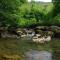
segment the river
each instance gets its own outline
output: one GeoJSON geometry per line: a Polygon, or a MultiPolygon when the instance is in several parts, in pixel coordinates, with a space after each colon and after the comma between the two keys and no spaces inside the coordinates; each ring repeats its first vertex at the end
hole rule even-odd
{"type": "MultiPolygon", "coordinates": [[[[30,41],[24,38],[24,39],[12,39],[12,38],[2,38],[0,39],[0,56],[1,56],[1,54],[8,54],[8,55],[17,54],[17,55],[20,55],[21,54],[21,55],[24,55],[24,60],[26,59],[26,60],[29,60],[30,59],[30,60],[49,60],[50,59],[50,60],[60,60],[60,39],[57,39],[55,38],[51,40],[51,42],[48,43],[44,43],[44,44],[37,44],[29,41],[30,41]],[[25,54],[29,53],[28,55],[25,54]],[[28,59],[26,57],[28,57],[28,59]],[[43,58],[42,57],[43,57],[43,58]]],[[[5,60],[2,58],[2,60],[5,60]]],[[[0,57],[1,58],[1,57],[0,57]]],[[[23,58],[23,57],[22,58],[23,58]]],[[[8,59],[7,59],[8,60],[8,59]]],[[[21,60],[22,60],[22,59],[21,60]]]]}

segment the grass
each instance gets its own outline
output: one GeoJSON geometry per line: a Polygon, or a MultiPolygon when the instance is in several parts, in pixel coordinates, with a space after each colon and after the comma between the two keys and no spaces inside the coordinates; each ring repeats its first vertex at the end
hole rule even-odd
{"type": "MultiPolygon", "coordinates": [[[[5,39],[1,38],[0,41],[0,59],[1,57],[1,56],[6,58],[6,60],[10,57],[13,56],[13,57],[16,56],[20,56],[19,60],[25,60],[25,56],[24,53],[30,50],[40,50],[38,51],[45,50],[53,53],[54,57],[53,56],[54,60],[59,60],[60,58],[60,54],[59,56],[60,52],[60,47],[59,49],[60,45],[60,39],[54,39],[50,42],[48,43],[40,44],[34,43],[30,41],[25,39],[26,38],[22,39],[18,39],[6,38],[5,39]]],[[[10,60],[16,60],[14,59],[16,58],[12,59],[10,60]]],[[[4,59],[3,57],[1,60],[4,59]]],[[[18,59],[19,58],[15,59],[18,60],[18,59]]]]}

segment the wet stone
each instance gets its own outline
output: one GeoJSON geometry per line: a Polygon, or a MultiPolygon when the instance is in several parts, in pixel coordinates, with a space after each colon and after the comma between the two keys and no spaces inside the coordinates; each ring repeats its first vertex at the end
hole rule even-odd
{"type": "Polygon", "coordinates": [[[26,53],[25,57],[26,55],[26,60],[52,60],[52,54],[50,52],[44,51],[30,51],[26,52],[26,53]]]}

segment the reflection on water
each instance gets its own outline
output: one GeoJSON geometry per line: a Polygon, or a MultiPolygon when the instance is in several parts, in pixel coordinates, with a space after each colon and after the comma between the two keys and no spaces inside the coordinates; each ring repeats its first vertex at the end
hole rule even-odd
{"type": "Polygon", "coordinates": [[[52,54],[50,52],[46,51],[28,51],[26,54],[26,60],[52,60],[52,54]]]}

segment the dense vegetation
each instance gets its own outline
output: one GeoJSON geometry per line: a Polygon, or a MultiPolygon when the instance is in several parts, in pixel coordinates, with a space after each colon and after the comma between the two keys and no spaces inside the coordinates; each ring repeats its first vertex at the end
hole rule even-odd
{"type": "MultiPolygon", "coordinates": [[[[53,2],[51,3],[36,3],[32,1],[31,3],[28,3],[27,0],[0,0],[0,27],[8,27],[6,28],[15,27],[32,27],[42,25],[48,25],[46,26],[55,25],[60,26],[60,4],[59,0],[53,0],[53,2]]],[[[0,60],[10,60],[9,58],[12,56],[12,58],[14,57],[14,59],[12,59],[11,60],[24,60],[25,56],[24,55],[25,52],[31,49],[34,50],[40,50],[38,51],[45,50],[53,53],[54,57],[53,55],[53,60],[59,60],[60,58],[60,47],[59,49],[60,45],[60,39],[52,39],[51,42],[42,44],[39,44],[31,42],[33,40],[29,40],[26,38],[20,39],[22,38],[17,39],[7,38],[0,38],[0,60]],[[17,59],[17,55],[19,58],[20,59],[17,59]]],[[[58,35],[60,36],[60,29],[58,27],[54,29],[52,26],[52,30],[50,27],[50,30],[47,32],[52,32],[49,34],[53,33],[51,34],[55,33],[55,35],[58,35]]],[[[16,34],[18,35],[15,30],[16,29],[11,28],[13,29],[8,30],[10,29],[7,30],[12,34],[10,30],[12,30],[12,31],[16,36],[16,34]]],[[[38,29],[37,30],[38,34],[40,32],[42,33],[44,31],[44,27],[42,30],[38,29]]],[[[3,31],[0,31],[0,35],[3,35],[1,34],[2,32],[5,33],[4,29],[3,31]]],[[[21,30],[23,30],[22,28],[21,30]]],[[[57,36],[53,36],[55,37],[57,36]]]]}
{"type": "Polygon", "coordinates": [[[46,26],[52,25],[56,25],[60,26],[60,16],[59,12],[60,10],[60,6],[58,1],[54,0],[56,2],[50,3],[36,3],[32,1],[31,3],[28,3],[27,0],[13,0],[15,1],[11,0],[1,0],[0,3],[0,26],[8,26],[6,27],[14,26],[27,27],[32,27],[30,26],[34,27],[32,26],[43,25],[48,25],[46,26]]]}

